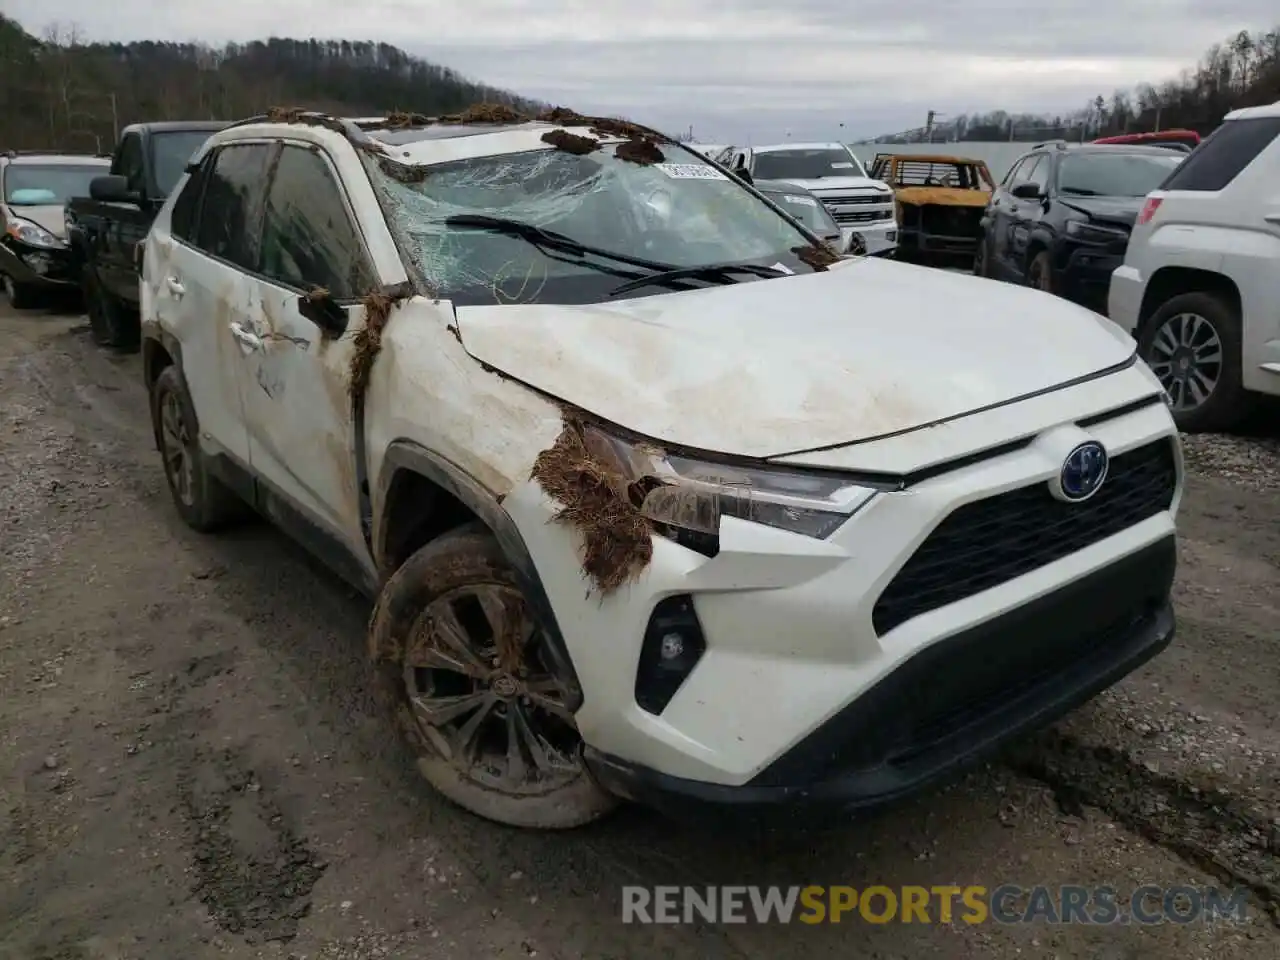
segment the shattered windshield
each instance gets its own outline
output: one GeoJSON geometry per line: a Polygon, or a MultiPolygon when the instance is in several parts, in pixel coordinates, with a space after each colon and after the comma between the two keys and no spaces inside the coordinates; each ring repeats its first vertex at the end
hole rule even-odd
{"type": "MultiPolygon", "coordinates": [[[[813,240],[738,183],[691,151],[664,142],[661,162],[636,162],[615,156],[619,144],[605,143],[585,154],[546,148],[412,168],[413,175],[392,176],[371,159],[371,173],[387,199],[388,220],[409,257],[437,294],[460,305],[528,303],[586,303],[607,301],[620,283],[653,273],[656,268],[679,269],[735,264],[782,268],[781,272],[806,273],[813,271],[795,251],[813,245],[813,240]]],[[[630,293],[639,297],[665,291],[650,285],[630,293]]],[[[748,272],[730,279],[755,283],[748,272]]],[[[679,286],[704,286],[692,278],[679,286]]]]}
{"type": "Polygon", "coordinates": [[[833,147],[818,148],[801,148],[782,150],[771,150],[756,153],[752,174],[757,179],[803,180],[830,177],[864,177],[864,173],[851,153],[846,150],[833,147]]]}

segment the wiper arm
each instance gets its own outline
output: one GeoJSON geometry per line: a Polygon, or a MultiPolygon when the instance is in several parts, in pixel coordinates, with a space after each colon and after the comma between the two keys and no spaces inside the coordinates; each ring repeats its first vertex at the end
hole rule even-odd
{"type": "Polygon", "coordinates": [[[447,226],[470,227],[520,237],[537,247],[552,249],[579,256],[591,255],[654,271],[666,271],[674,269],[672,265],[635,257],[586,244],[564,234],[518,220],[479,214],[459,214],[447,218],[443,221],[447,226]]]}
{"type": "Polygon", "coordinates": [[[1062,187],[1060,192],[1068,194],[1083,196],[1095,196],[1100,195],[1098,191],[1082,188],[1062,187]]]}
{"type": "Polygon", "coordinates": [[[669,269],[625,282],[609,292],[608,296],[613,297],[650,285],[667,285],[693,279],[703,279],[723,284],[735,283],[733,274],[747,274],[762,278],[772,278],[792,275],[787,271],[769,266],[728,263],[669,269]]]}

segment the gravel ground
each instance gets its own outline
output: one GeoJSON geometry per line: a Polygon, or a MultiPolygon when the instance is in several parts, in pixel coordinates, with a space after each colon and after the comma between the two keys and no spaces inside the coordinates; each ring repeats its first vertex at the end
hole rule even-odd
{"type": "Polygon", "coordinates": [[[0,942],[4,960],[202,960],[214,957],[398,958],[493,957],[606,958],[1045,958],[1102,960],[1280,958],[1280,763],[1280,643],[1276,633],[1280,555],[1279,447],[1274,439],[1191,438],[1178,588],[1179,640],[1159,659],[1051,730],[1014,746],[1000,761],[870,822],[804,837],[692,833],[635,808],[571,835],[546,836],[498,829],[454,810],[420,784],[368,698],[361,651],[368,606],[265,525],[206,539],[184,528],[173,513],[150,442],[137,359],[96,351],[80,318],[0,314],[0,942]],[[621,884],[1002,884],[1243,884],[1253,890],[1247,923],[1120,927],[846,923],[805,929],[776,926],[625,926],[619,921],[621,884]]]}

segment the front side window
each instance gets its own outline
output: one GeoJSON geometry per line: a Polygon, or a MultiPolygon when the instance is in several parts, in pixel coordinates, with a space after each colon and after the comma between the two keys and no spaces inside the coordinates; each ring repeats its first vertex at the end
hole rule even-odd
{"type": "Polygon", "coordinates": [[[218,149],[206,180],[199,224],[196,233],[196,246],[212,255],[249,271],[258,270],[260,228],[267,169],[272,147],[266,144],[231,144],[218,149]]]}
{"type": "Polygon", "coordinates": [[[817,148],[800,148],[756,153],[753,174],[756,179],[806,180],[833,177],[864,177],[865,173],[853,155],[848,150],[832,147],[817,148]]]}
{"type": "Polygon", "coordinates": [[[174,131],[153,133],[151,137],[151,148],[154,177],[160,196],[168,196],[179,181],[191,159],[212,133],[205,131],[174,131]]]}
{"type": "MultiPolygon", "coordinates": [[[[606,144],[584,156],[547,148],[432,165],[410,184],[387,174],[372,158],[366,159],[375,183],[384,194],[389,224],[416,267],[439,295],[460,304],[605,302],[620,283],[663,269],[683,269],[728,264],[783,268],[796,273],[812,272],[796,251],[812,246],[813,239],[734,179],[686,148],[663,143],[664,162],[639,164],[615,156],[616,144],[606,144]],[[470,226],[456,221],[458,217],[474,218],[470,226]]],[[[634,296],[662,292],[649,287],[634,296]]]]}
{"type": "Polygon", "coordinates": [[[28,206],[63,205],[72,198],[89,196],[89,184],[92,179],[108,172],[105,165],[10,163],[4,172],[4,199],[8,205],[17,207],[28,206]]]}
{"type": "Polygon", "coordinates": [[[350,219],[339,185],[324,158],[316,151],[297,146],[284,145],[266,201],[262,242],[261,268],[263,275],[300,291],[322,286],[336,299],[352,299],[367,294],[374,285],[373,274],[357,232],[350,219]]]}
{"type": "Polygon", "coordinates": [[[126,179],[130,190],[141,193],[144,189],[145,181],[142,144],[140,135],[133,133],[125,136],[120,144],[114,165],[116,173],[126,179]]]}
{"type": "Polygon", "coordinates": [[[1176,153],[1144,154],[1069,152],[1060,162],[1058,176],[1058,192],[1065,196],[1143,197],[1156,188],[1183,161],[1184,156],[1176,153]]]}

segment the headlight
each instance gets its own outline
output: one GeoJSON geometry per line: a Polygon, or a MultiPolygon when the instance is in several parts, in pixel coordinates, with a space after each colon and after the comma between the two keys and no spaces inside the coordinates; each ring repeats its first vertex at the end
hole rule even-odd
{"type": "Polygon", "coordinates": [[[598,451],[607,444],[623,473],[642,491],[639,508],[646,518],[677,540],[679,531],[718,536],[721,516],[728,516],[820,539],[828,536],[877,494],[877,489],[850,482],[847,476],[754,465],[732,464],[669,454],[627,442],[590,427],[584,431],[587,447],[598,451]]]}
{"type": "Polygon", "coordinates": [[[8,235],[21,242],[31,246],[46,248],[60,248],[65,246],[64,242],[44,228],[33,222],[16,218],[7,228],[8,235]]]}
{"type": "Polygon", "coordinates": [[[1122,229],[1102,226],[1078,220],[1073,220],[1067,222],[1066,229],[1067,235],[1089,242],[1107,243],[1119,240],[1127,240],[1129,236],[1128,232],[1122,229]]]}

